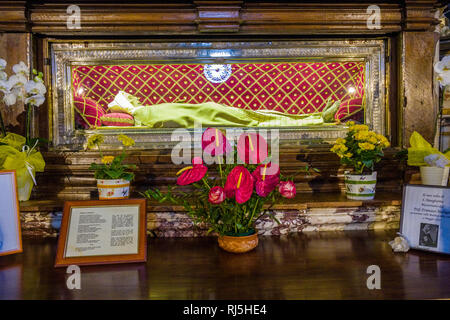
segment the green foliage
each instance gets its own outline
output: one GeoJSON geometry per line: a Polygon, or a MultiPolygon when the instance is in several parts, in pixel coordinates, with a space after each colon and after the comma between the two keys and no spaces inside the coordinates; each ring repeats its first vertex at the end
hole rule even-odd
{"type": "Polygon", "coordinates": [[[111,163],[101,163],[103,164],[92,163],[89,169],[95,170],[95,179],[122,179],[132,181],[135,177],[134,173],[128,171],[136,168],[136,165],[132,165],[122,164],[126,156],[124,152],[120,155],[115,157],[114,158],[111,163]]]}
{"type": "MultiPolygon", "coordinates": [[[[185,192],[174,192],[175,187],[168,187],[167,193],[163,194],[160,190],[154,189],[150,189],[141,194],[147,198],[154,199],[160,203],[169,202],[176,205],[181,205],[195,224],[207,224],[209,228],[207,233],[215,232],[221,235],[236,235],[250,232],[254,230],[256,221],[265,216],[267,216],[279,223],[271,210],[270,212],[271,207],[280,200],[280,195],[276,190],[272,191],[266,198],[260,197],[254,192],[251,198],[246,202],[242,204],[238,204],[234,199],[227,199],[219,205],[211,204],[208,200],[209,187],[204,179],[204,184],[194,183],[195,191],[187,193],[185,192]]],[[[232,171],[227,168],[225,171],[232,171]]]]}
{"type": "Polygon", "coordinates": [[[27,145],[31,148],[35,147],[42,147],[48,145],[49,142],[50,141],[44,138],[43,138],[35,137],[37,138],[32,138],[27,141],[26,144],[27,145]]]}
{"type": "Polygon", "coordinates": [[[384,136],[368,130],[367,125],[351,125],[349,128],[345,139],[339,138],[331,149],[331,151],[336,153],[340,158],[342,164],[353,167],[358,175],[366,171],[372,172],[376,163],[380,161],[384,155],[383,149],[391,145],[384,136]]]}

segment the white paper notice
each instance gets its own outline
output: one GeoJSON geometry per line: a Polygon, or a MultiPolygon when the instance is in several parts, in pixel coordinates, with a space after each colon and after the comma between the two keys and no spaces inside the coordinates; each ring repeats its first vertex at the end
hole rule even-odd
{"type": "Polygon", "coordinates": [[[139,205],[134,206],[116,206],[94,207],[75,207],[71,209],[67,239],[65,257],[95,256],[110,255],[137,254],[138,250],[139,218],[139,205]]]}
{"type": "Polygon", "coordinates": [[[403,202],[402,234],[405,235],[411,247],[432,251],[450,253],[450,188],[431,187],[416,185],[406,186],[403,202]]]}
{"type": "Polygon", "coordinates": [[[0,253],[4,253],[14,251],[20,249],[20,237],[18,225],[18,212],[14,181],[14,175],[11,173],[1,173],[0,176],[0,253]]]}

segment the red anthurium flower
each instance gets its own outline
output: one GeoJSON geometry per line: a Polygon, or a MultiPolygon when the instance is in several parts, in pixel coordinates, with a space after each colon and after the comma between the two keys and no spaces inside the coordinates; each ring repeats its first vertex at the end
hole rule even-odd
{"type": "Polygon", "coordinates": [[[208,197],[208,201],[213,204],[218,204],[222,203],[225,199],[225,194],[224,189],[220,186],[216,186],[212,188],[211,187],[208,197]]]}
{"type": "Polygon", "coordinates": [[[279,178],[280,170],[278,165],[271,163],[263,165],[259,165],[252,174],[252,175],[256,182],[255,185],[255,189],[257,194],[262,197],[266,197],[269,193],[273,191],[279,182],[279,178]]]}
{"type": "Polygon", "coordinates": [[[209,128],[205,130],[202,136],[202,148],[204,151],[212,156],[220,155],[228,153],[232,149],[228,141],[221,131],[215,128],[209,128]]]}
{"type": "Polygon", "coordinates": [[[262,162],[267,158],[268,154],[268,146],[266,141],[261,135],[254,133],[244,133],[239,137],[238,142],[237,150],[239,158],[243,161],[248,164],[258,164],[262,162]]]}
{"type": "Polygon", "coordinates": [[[296,193],[296,189],[295,184],[291,181],[281,181],[279,187],[279,191],[282,197],[290,199],[295,197],[296,193]]]}
{"type": "Polygon", "coordinates": [[[177,181],[177,185],[187,185],[201,180],[205,175],[207,171],[207,167],[203,165],[201,158],[197,157],[195,157],[192,162],[193,162],[193,166],[189,166],[182,169],[177,173],[177,175],[182,174],[178,177],[177,181]]]}
{"type": "Polygon", "coordinates": [[[230,198],[235,197],[237,202],[241,204],[249,200],[253,192],[253,178],[249,171],[243,166],[237,166],[232,169],[227,178],[225,185],[225,192],[227,197],[230,198]]]}

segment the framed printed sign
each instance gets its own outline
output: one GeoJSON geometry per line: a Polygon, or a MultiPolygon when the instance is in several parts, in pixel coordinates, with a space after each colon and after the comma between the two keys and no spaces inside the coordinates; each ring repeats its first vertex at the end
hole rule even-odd
{"type": "Polygon", "coordinates": [[[19,203],[17,194],[16,177],[15,171],[0,171],[0,256],[5,255],[22,252],[22,246],[19,203]]]}
{"type": "Polygon", "coordinates": [[[404,190],[402,206],[402,213],[400,225],[400,232],[408,241],[411,248],[442,253],[450,254],[450,188],[446,187],[423,185],[405,185],[404,190]]]}
{"type": "Polygon", "coordinates": [[[71,265],[85,265],[142,262],[146,262],[146,199],[128,199],[126,200],[70,201],[65,203],[58,245],[55,267],[59,267],[71,265]]]}

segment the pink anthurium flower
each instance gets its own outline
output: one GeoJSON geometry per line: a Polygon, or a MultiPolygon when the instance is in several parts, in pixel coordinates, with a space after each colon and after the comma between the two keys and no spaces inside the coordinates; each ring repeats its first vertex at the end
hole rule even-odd
{"type": "Polygon", "coordinates": [[[237,202],[240,204],[244,203],[249,200],[253,192],[253,178],[249,171],[243,166],[237,166],[232,169],[227,178],[225,185],[225,193],[228,198],[232,198],[235,197],[237,202]]]}
{"type": "Polygon", "coordinates": [[[279,187],[279,191],[282,197],[290,199],[295,197],[296,193],[296,189],[295,184],[291,181],[281,181],[279,187]]]}
{"type": "Polygon", "coordinates": [[[266,140],[260,135],[256,133],[243,133],[238,140],[237,150],[239,158],[243,161],[248,164],[258,164],[262,162],[267,158],[268,154],[268,146],[266,140]]]}
{"type": "Polygon", "coordinates": [[[218,204],[222,203],[225,199],[225,194],[224,189],[220,186],[216,186],[212,188],[211,188],[209,192],[208,199],[209,202],[213,204],[218,204]]]}
{"type": "Polygon", "coordinates": [[[209,154],[212,156],[226,154],[232,149],[228,141],[222,132],[216,128],[207,128],[202,136],[202,148],[204,152],[209,154]]]}
{"type": "Polygon", "coordinates": [[[191,166],[186,167],[180,170],[176,175],[180,175],[177,180],[177,184],[180,185],[187,185],[201,180],[205,175],[207,171],[207,167],[203,165],[203,162],[201,158],[197,157],[195,157],[192,161],[193,165],[191,166]]]}
{"type": "Polygon", "coordinates": [[[255,187],[256,192],[259,196],[264,197],[268,196],[269,193],[273,191],[278,184],[279,180],[280,170],[278,165],[270,162],[270,163],[258,166],[254,171],[252,175],[256,182],[255,187]]]}

